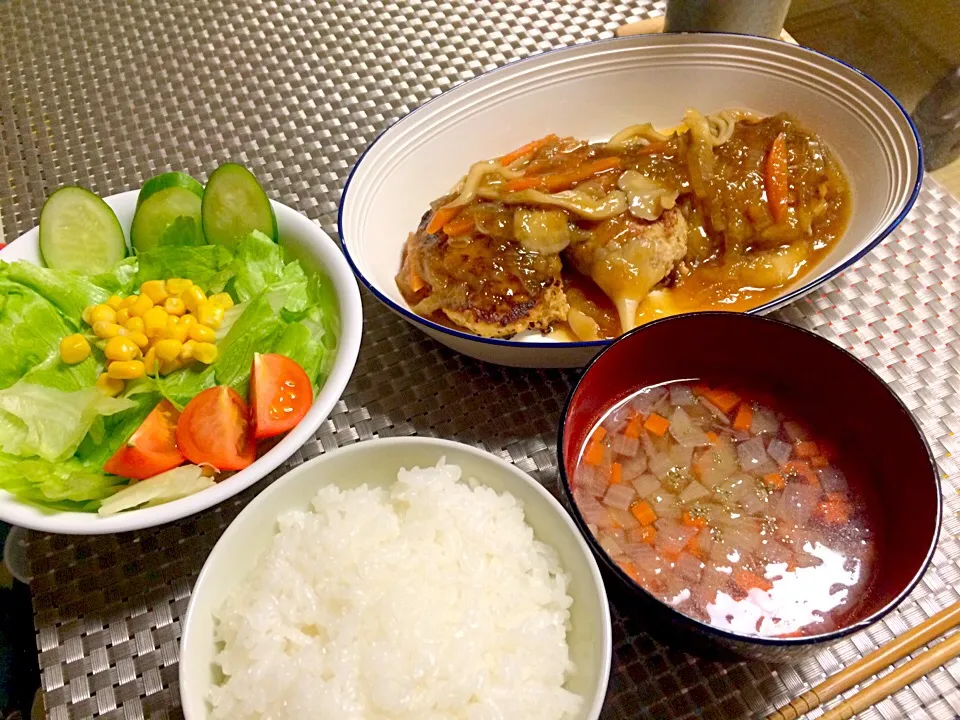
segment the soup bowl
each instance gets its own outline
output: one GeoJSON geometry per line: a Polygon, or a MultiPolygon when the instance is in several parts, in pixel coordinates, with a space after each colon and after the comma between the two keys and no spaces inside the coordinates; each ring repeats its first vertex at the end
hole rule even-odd
{"type": "Polygon", "coordinates": [[[563,492],[576,522],[594,551],[636,605],[664,623],[650,623],[680,637],[683,646],[702,653],[726,652],[773,661],[801,653],[867,627],[895,608],[913,589],[929,565],[937,544],[941,522],[941,493],[938,472],[926,440],[906,407],[875,373],[849,353],[814,333],[769,318],[735,313],[693,313],[656,321],[624,335],[589,364],[569,395],[559,432],[558,449],[563,492]],[[860,597],[845,610],[836,628],[821,634],[793,637],[764,637],[730,632],[684,614],[650,594],[607,554],[589,528],[574,498],[577,465],[588,438],[607,411],[642,388],[677,380],[696,380],[763,393],[776,399],[796,417],[861,465],[857,483],[850,485],[867,509],[875,542],[874,567],[860,597]]]}
{"type": "Polygon", "coordinates": [[[501,155],[549,132],[594,141],[606,140],[630,124],[649,122],[660,128],[676,126],[689,107],[707,113],[727,108],[743,108],[767,115],[786,111],[821,136],[840,160],[851,183],[852,215],[845,232],[809,272],[781,288],[773,299],[749,311],[762,314],[802,296],[864,256],[897,226],[915,201],[922,176],[921,150],[916,132],[906,112],[885,89],[855,69],[811,50],[764,38],[717,34],[664,34],[606,40],[548,52],[501,67],[458,86],[418,108],[380,135],[357,161],[344,188],[339,212],[339,230],[345,253],[355,273],[380,301],[435,339],[457,351],[485,361],[520,367],[580,367],[611,341],[561,342],[532,331],[506,339],[485,338],[437,323],[414,313],[396,285],[404,243],[434,199],[444,196],[474,162],[501,155]]]}

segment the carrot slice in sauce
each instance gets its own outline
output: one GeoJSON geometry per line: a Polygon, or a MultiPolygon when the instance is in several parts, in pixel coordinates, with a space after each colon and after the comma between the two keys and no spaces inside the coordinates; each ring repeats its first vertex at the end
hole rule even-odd
{"type": "Polygon", "coordinates": [[[475,221],[472,215],[467,213],[462,213],[442,227],[443,231],[448,237],[455,237],[463,235],[472,230],[475,226],[475,221]]]}
{"type": "Polygon", "coordinates": [[[532,141],[498,158],[500,164],[506,166],[511,164],[522,157],[532,154],[548,143],[553,142],[559,139],[557,135],[550,134],[540,139],[532,141]]]}
{"type": "Polygon", "coordinates": [[[770,211],[776,224],[781,222],[787,217],[789,185],[787,153],[785,133],[780,133],[773,141],[766,159],[764,183],[770,211]]]}
{"type": "Polygon", "coordinates": [[[460,207],[441,207],[435,211],[428,224],[426,229],[428,233],[432,234],[440,231],[443,227],[457,216],[462,208],[460,207]]]}

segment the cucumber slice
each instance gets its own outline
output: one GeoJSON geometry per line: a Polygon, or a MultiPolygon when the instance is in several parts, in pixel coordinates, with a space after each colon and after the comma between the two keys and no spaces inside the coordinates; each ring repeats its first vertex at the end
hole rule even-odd
{"type": "Polygon", "coordinates": [[[147,199],[158,191],[173,187],[179,187],[190,191],[201,198],[203,194],[203,185],[191,176],[183,172],[173,171],[154,176],[145,182],[140,191],[137,202],[137,209],[147,199]]]}
{"type": "Polygon", "coordinates": [[[203,231],[209,243],[231,247],[254,230],[258,230],[277,242],[278,238],[277,222],[268,197],[251,172],[239,164],[229,163],[220,166],[212,173],[207,183],[202,202],[203,231]]]}
{"type": "MultiPolygon", "coordinates": [[[[201,227],[201,197],[190,190],[179,186],[173,186],[154,191],[138,205],[131,227],[131,244],[138,253],[152,250],[160,244],[160,240],[168,228],[180,217],[187,217],[192,219],[199,235],[201,227]]],[[[203,244],[201,239],[195,244],[203,244]]]]}
{"type": "Polygon", "coordinates": [[[127,255],[127,247],[122,228],[114,212],[101,198],[84,188],[71,186],[59,189],[49,196],[41,210],[39,226],[39,248],[45,263],[50,268],[76,271],[88,274],[97,274],[106,272],[127,255]]]}

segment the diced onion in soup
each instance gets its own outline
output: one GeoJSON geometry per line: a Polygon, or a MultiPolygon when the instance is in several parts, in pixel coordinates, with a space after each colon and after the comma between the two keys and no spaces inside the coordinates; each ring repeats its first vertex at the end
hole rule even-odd
{"type": "Polygon", "coordinates": [[[744,471],[750,471],[757,470],[764,462],[767,458],[767,454],[762,441],[760,438],[755,437],[737,445],[737,451],[738,457],[741,467],[744,471]]]}
{"type": "Polygon", "coordinates": [[[608,484],[608,476],[603,474],[600,467],[582,464],[576,476],[575,476],[577,487],[587,493],[593,496],[602,496],[606,491],[608,484]]]}
{"type": "Polygon", "coordinates": [[[816,508],[820,497],[820,488],[801,482],[790,482],[784,490],[775,511],[778,517],[786,522],[798,525],[804,525],[808,522],[816,508]]]}
{"type": "Polygon", "coordinates": [[[651,474],[644,474],[636,478],[633,482],[634,489],[640,497],[647,498],[661,489],[661,484],[658,478],[651,474]]]}
{"type": "Polygon", "coordinates": [[[681,407],[677,407],[670,419],[669,432],[681,446],[690,448],[710,445],[710,441],[707,437],[705,432],[694,424],[689,416],[681,407]]]}
{"type": "Polygon", "coordinates": [[[634,456],[625,460],[622,464],[622,477],[624,481],[630,481],[642,474],[646,471],[648,464],[646,454],[639,452],[634,456]]]}
{"type": "Polygon", "coordinates": [[[637,394],[631,401],[633,408],[638,412],[645,416],[650,414],[663,398],[667,396],[668,392],[664,387],[651,387],[637,394]]]}
{"type": "Polygon", "coordinates": [[[697,534],[698,529],[681,523],[672,518],[662,518],[656,521],[655,526],[657,533],[655,540],[656,546],[663,552],[676,554],[681,552],[693,536],[697,534]]]}
{"type": "Polygon", "coordinates": [[[676,465],[668,453],[655,452],[648,460],[648,464],[649,470],[659,478],[663,479],[676,465]]]}
{"type": "Polygon", "coordinates": [[[692,464],[693,448],[680,445],[673,445],[670,449],[669,455],[676,468],[688,473],[692,464]]]}
{"type": "Polygon", "coordinates": [[[622,434],[615,434],[610,442],[610,447],[613,452],[626,457],[634,457],[640,449],[640,440],[637,438],[629,437],[622,434]]]}
{"type": "Polygon", "coordinates": [[[688,581],[695,582],[699,580],[705,565],[696,557],[688,552],[681,552],[675,563],[674,568],[679,575],[688,581]]]}
{"type": "Polygon", "coordinates": [[[696,399],[689,385],[681,384],[672,384],[669,389],[669,401],[672,405],[683,406],[689,406],[696,404],[696,399]]]}
{"type": "Polygon", "coordinates": [[[775,414],[771,411],[764,408],[756,408],[753,413],[751,423],[750,432],[756,435],[763,434],[767,434],[776,435],[779,431],[779,424],[775,414]]]}
{"type": "Polygon", "coordinates": [[[793,442],[797,442],[807,440],[809,436],[804,427],[795,421],[787,421],[782,424],[788,438],[793,442]]]}
{"type": "Polygon", "coordinates": [[[792,454],[793,449],[791,445],[777,438],[773,438],[767,447],[767,454],[782,467],[788,462],[792,454]]]}
{"type": "Polygon", "coordinates": [[[693,481],[681,492],[679,498],[681,502],[687,504],[708,496],[710,495],[710,491],[697,481],[693,481]]]}
{"type": "Polygon", "coordinates": [[[726,480],[732,474],[738,470],[738,464],[735,452],[731,444],[721,437],[718,442],[700,455],[695,464],[700,481],[709,488],[716,487],[726,480]]]}
{"type": "Polygon", "coordinates": [[[611,485],[604,496],[603,503],[610,507],[625,510],[629,508],[636,495],[634,488],[629,485],[624,483],[611,485]]]}
{"type": "Polygon", "coordinates": [[[723,425],[730,425],[731,421],[723,411],[718,408],[709,401],[702,397],[698,399],[703,407],[710,411],[710,412],[719,423],[723,425]]]}
{"type": "Polygon", "coordinates": [[[603,550],[613,557],[616,557],[624,553],[621,546],[610,534],[600,534],[599,543],[603,550]]]}
{"type": "Polygon", "coordinates": [[[633,529],[640,527],[639,523],[632,513],[626,510],[623,510],[612,507],[608,507],[607,509],[614,521],[621,526],[622,532],[626,533],[633,529]]]}
{"type": "Polygon", "coordinates": [[[614,521],[607,508],[606,508],[592,496],[584,495],[580,495],[576,502],[586,522],[602,528],[608,528],[614,526],[614,521]]]}
{"type": "Polygon", "coordinates": [[[849,488],[846,478],[843,472],[832,467],[819,469],[818,474],[820,483],[824,491],[829,493],[838,492],[846,492],[849,488]]]}
{"type": "Polygon", "coordinates": [[[666,492],[660,492],[654,499],[653,506],[654,510],[658,517],[665,518],[680,518],[682,512],[676,495],[666,492]]]}

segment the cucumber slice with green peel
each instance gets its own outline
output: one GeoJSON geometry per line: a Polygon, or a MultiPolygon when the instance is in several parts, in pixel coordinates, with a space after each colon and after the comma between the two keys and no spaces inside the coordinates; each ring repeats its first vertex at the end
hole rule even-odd
{"type": "MultiPolygon", "coordinates": [[[[172,186],[154,191],[138,205],[131,227],[131,244],[138,253],[154,249],[160,244],[160,240],[168,228],[180,217],[187,217],[193,219],[198,235],[201,231],[201,198],[191,190],[178,186],[172,186]]],[[[203,244],[202,238],[195,244],[203,244]]]]}
{"type": "Polygon", "coordinates": [[[140,191],[137,201],[137,208],[152,195],[159,191],[173,187],[179,187],[190,191],[201,198],[203,194],[203,185],[191,176],[185,173],[177,171],[172,171],[155,176],[146,181],[140,191]]]}
{"type": "Polygon", "coordinates": [[[256,229],[278,242],[278,231],[276,218],[268,197],[251,172],[239,164],[229,163],[220,166],[210,175],[203,195],[202,208],[203,232],[208,242],[230,248],[256,229]]]}
{"type": "Polygon", "coordinates": [[[127,255],[127,247],[122,228],[113,210],[98,196],[84,188],[72,186],[59,189],[49,196],[41,210],[39,226],[39,248],[44,261],[49,268],[78,271],[87,274],[97,274],[106,272],[127,255]]]}

